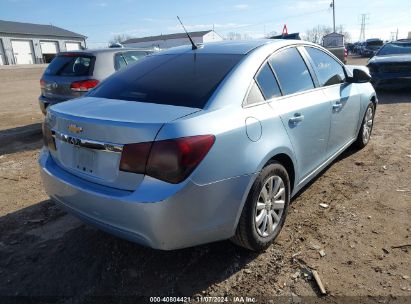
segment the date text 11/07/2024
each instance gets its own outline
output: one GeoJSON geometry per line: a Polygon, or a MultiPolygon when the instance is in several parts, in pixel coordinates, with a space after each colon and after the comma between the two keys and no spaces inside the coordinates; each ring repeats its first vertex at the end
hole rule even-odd
{"type": "Polygon", "coordinates": [[[195,302],[200,303],[228,303],[226,302],[235,303],[257,303],[257,299],[255,297],[241,296],[236,296],[230,297],[224,296],[220,297],[214,296],[196,296],[192,297],[150,297],[150,303],[191,303],[195,302]]]}

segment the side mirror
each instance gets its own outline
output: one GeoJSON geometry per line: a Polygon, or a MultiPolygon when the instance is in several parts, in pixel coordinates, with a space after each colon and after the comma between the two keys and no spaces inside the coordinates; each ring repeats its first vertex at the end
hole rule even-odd
{"type": "Polygon", "coordinates": [[[366,83],[371,81],[371,76],[365,71],[361,69],[353,69],[353,76],[348,78],[348,82],[353,83],[366,83]]]}

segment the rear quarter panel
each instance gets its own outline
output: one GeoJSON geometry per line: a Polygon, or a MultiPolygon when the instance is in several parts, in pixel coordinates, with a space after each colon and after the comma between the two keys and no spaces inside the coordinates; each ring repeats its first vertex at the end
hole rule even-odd
{"type": "Polygon", "coordinates": [[[357,129],[357,135],[359,131],[360,130],[363,118],[364,118],[365,112],[369,104],[373,101],[376,107],[377,107],[378,103],[378,98],[376,93],[375,90],[371,84],[372,83],[362,83],[358,84],[354,85],[356,86],[358,91],[361,92],[361,99],[360,112],[358,124],[357,129]]]}
{"type": "Polygon", "coordinates": [[[215,135],[216,141],[207,155],[190,177],[193,182],[199,185],[203,185],[244,175],[256,174],[261,170],[270,158],[280,153],[285,153],[294,161],[290,141],[279,117],[274,117],[272,109],[265,103],[251,108],[231,107],[217,110],[201,111],[194,114],[165,125],[160,131],[156,140],[187,136],[210,134],[215,135]],[[247,136],[246,118],[253,117],[252,123],[247,128],[261,129],[261,136],[257,141],[253,141],[247,136]]]}

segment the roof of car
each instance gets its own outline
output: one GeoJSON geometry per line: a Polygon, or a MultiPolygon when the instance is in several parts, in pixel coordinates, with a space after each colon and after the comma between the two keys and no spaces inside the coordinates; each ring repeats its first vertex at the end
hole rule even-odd
{"type": "Polygon", "coordinates": [[[112,53],[130,51],[153,51],[152,49],[148,49],[130,48],[102,48],[98,49],[91,49],[77,50],[61,52],[62,53],[82,53],[89,54],[108,53],[112,53]]]}
{"type": "MultiPolygon", "coordinates": [[[[259,40],[235,41],[230,41],[230,40],[215,42],[207,43],[199,46],[195,53],[214,54],[242,54],[244,55],[259,47],[269,44],[278,44],[279,47],[286,45],[297,44],[303,44],[302,40],[294,40],[272,39],[257,39],[259,40]]],[[[190,45],[186,45],[184,46],[176,47],[168,49],[158,53],[159,55],[164,54],[173,54],[189,52],[192,49],[190,45]]]]}

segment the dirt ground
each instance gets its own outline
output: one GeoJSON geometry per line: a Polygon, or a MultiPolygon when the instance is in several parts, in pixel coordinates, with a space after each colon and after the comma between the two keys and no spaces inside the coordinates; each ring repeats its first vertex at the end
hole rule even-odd
{"type": "MultiPolygon", "coordinates": [[[[39,132],[27,134],[19,131],[37,127],[42,117],[37,105],[39,86],[38,82],[42,69],[23,69],[0,70],[0,294],[4,301],[14,299],[3,296],[27,296],[68,297],[45,299],[57,303],[77,303],[93,299],[102,304],[103,298],[88,298],[88,296],[111,296],[114,303],[121,299],[130,299],[134,304],[142,301],[122,296],[246,296],[255,297],[259,303],[276,303],[281,299],[294,302],[314,301],[336,303],[370,302],[381,303],[395,302],[410,303],[411,297],[411,91],[380,92],[375,124],[370,144],[362,151],[348,150],[293,200],[285,226],[276,243],[263,253],[255,254],[237,247],[226,241],[170,252],[155,251],[117,238],[88,226],[56,207],[44,193],[39,176],[37,159],[42,143],[39,132]],[[318,272],[328,293],[322,297],[312,275],[312,269],[318,272]],[[320,203],[328,204],[328,208],[321,208],[320,203]]],[[[360,64],[365,61],[351,58],[349,63],[360,64]]]]}

